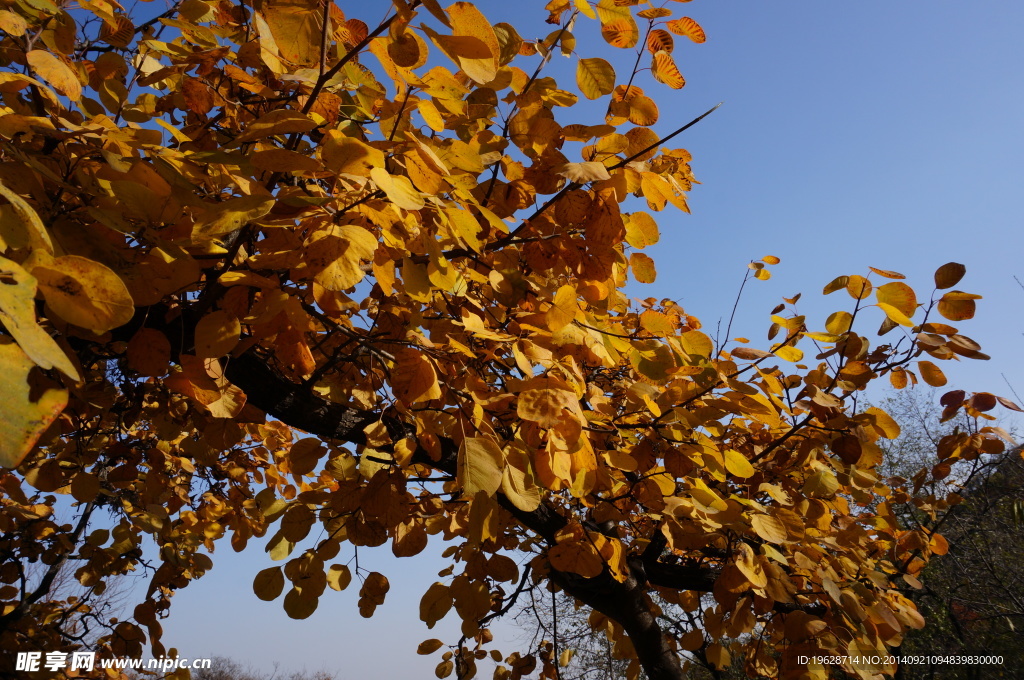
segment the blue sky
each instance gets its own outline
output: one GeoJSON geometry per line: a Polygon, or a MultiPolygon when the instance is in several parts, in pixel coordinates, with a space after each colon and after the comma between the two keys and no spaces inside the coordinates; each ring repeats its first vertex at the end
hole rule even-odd
{"type": "MultiPolygon", "coordinates": [[[[629,287],[632,295],[676,298],[711,329],[728,315],[748,261],[769,254],[783,258],[770,281],[748,284],[732,332],[765,347],[769,311],[780,299],[802,291],[801,311],[822,325],[826,315],[853,302],[843,291],[822,299],[821,287],[839,274],[866,274],[868,266],[899,271],[926,298],[934,269],[949,260],[965,263],[969,272],[958,288],[983,295],[976,319],[958,326],[994,357],[990,362],[965,362],[946,371],[953,386],[1011,396],[1001,373],[1024,395],[1024,368],[1016,357],[1022,342],[1024,293],[1012,276],[1024,277],[1020,256],[1024,101],[1022,82],[1024,5],[1006,2],[878,2],[842,3],[802,0],[774,3],[701,0],[669,6],[698,20],[709,34],[706,45],[677,44],[676,56],[688,85],[676,93],[642,76],[637,82],[656,98],[663,114],[655,130],[664,135],[721,100],[725,105],[678,140],[694,154],[693,168],[701,183],[690,195],[691,216],[669,210],[659,215],[663,241],[650,250],[660,268],[655,284],[629,287]]],[[[225,547],[214,555],[215,570],[176,596],[172,616],[165,626],[165,642],[187,657],[225,655],[267,671],[275,659],[285,668],[331,668],[342,678],[431,677],[437,656],[417,657],[415,644],[428,637],[458,639],[453,613],[430,632],[418,620],[418,599],[442,567],[438,548],[427,549],[436,557],[393,560],[387,546],[360,554],[389,576],[393,589],[373,620],[358,617],[356,584],[343,594],[326,593],[317,612],[305,622],[289,621],[278,602],[262,603],[250,592],[253,575],[272,563],[263,553],[235,556],[225,547]]],[[[479,2],[489,19],[512,21],[527,38],[546,36],[541,1],[527,3],[479,2]]],[[[624,56],[583,37],[597,26],[582,21],[577,28],[582,42],[610,59],[624,56]]],[[[552,75],[570,84],[575,61],[557,58],[552,75]]],[[[357,3],[341,2],[348,16],[361,16],[357,3]]]]}

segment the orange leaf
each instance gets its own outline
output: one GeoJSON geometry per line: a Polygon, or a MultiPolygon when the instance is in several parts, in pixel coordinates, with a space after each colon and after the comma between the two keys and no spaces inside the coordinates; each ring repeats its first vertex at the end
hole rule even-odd
{"type": "Polygon", "coordinates": [[[673,59],[669,53],[665,51],[659,51],[654,54],[651,68],[654,78],[674,89],[681,89],[685,84],[685,80],[679,71],[673,59]]]}
{"type": "Polygon", "coordinates": [[[670,21],[666,23],[666,27],[674,34],[686,36],[696,43],[704,43],[706,40],[706,36],[702,27],[694,20],[688,17],[684,17],[679,19],[670,21]]]}

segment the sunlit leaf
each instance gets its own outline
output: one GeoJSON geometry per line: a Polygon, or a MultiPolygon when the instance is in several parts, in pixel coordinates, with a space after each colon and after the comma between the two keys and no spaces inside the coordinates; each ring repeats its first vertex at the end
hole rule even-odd
{"type": "Polygon", "coordinates": [[[673,33],[687,37],[696,43],[702,43],[706,41],[706,36],[702,27],[694,20],[688,17],[684,17],[679,19],[670,21],[666,23],[666,27],[673,33]]]}
{"type": "Polygon", "coordinates": [[[615,72],[610,63],[601,58],[582,58],[577,62],[576,80],[582,94],[588,99],[596,99],[613,91],[615,83],[615,72]]]}

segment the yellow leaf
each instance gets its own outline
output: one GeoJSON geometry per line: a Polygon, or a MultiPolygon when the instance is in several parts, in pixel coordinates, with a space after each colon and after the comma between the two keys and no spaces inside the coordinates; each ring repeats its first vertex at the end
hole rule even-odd
{"type": "Polygon", "coordinates": [[[831,314],[826,321],[826,330],[833,335],[841,335],[850,330],[853,322],[853,318],[851,314],[845,311],[839,311],[831,314]]]}
{"type": "Polygon", "coordinates": [[[538,423],[541,427],[550,428],[556,427],[561,422],[564,409],[572,409],[572,405],[576,400],[575,393],[561,389],[548,388],[546,389],[534,389],[523,391],[519,396],[517,402],[517,415],[521,418],[538,423]]]}
{"type": "Polygon", "coordinates": [[[75,381],[81,380],[80,373],[70,359],[51,336],[38,325],[35,310],[36,279],[15,262],[0,256],[0,320],[7,331],[35,364],[45,369],[56,368],[75,381]]]}
{"type": "Polygon", "coordinates": [[[871,407],[866,410],[866,414],[870,415],[870,421],[875,430],[882,436],[888,439],[895,439],[899,436],[901,429],[898,423],[888,414],[884,411],[876,407],[871,407]]]}
{"type": "Polygon", "coordinates": [[[80,256],[66,255],[34,268],[32,272],[49,307],[61,318],[69,323],[100,333],[104,333],[127,323],[134,314],[134,303],[123,281],[114,272],[104,265],[80,256]]]}
{"type": "Polygon", "coordinates": [[[17,37],[24,35],[27,29],[27,23],[23,18],[13,12],[6,10],[0,10],[0,29],[12,36],[17,37]]]}
{"type": "Polygon", "coordinates": [[[798,362],[802,359],[804,354],[803,351],[790,345],[783,345],[772,350],[774,354],[786,361],[794,363],[798,362]]]}
{"type": "MultiPolygon", "coordinates": [[[[532,474],[527,470],[522,469],[510,459],[509,464],[504,467],[502,474],[501,491],[511,503],[521,510],[531,512],[540,505],[541,497],[540,489],[535,482],[532,474]]],[[[523,456],[523,468],[528,467],[528,460],[523,456]]]]}
{"type": "Polygon", "coordinates": [[[458,477],[466,496],[472,497],[479,491],[485,491],[488,495],[492,495],[500,488],[502,480],[502,469],[504,465],[504,458],[501,449],[493,439],[486,437],[467,437],[460,446],[458,461],[458,477]]]}
{"type": "Polygon", "coordinates": [[[572,322],[575,318],[578,308],[576,289],[570,285],[564,285],[558,289],[546,314],[548,328],[553,332],[557,332],[572,322]]]}
{"type": "Polygon", "coordinates": [[[769,515],[756,514],[751,516],[751,525],[756,534],[764,540],[773,543],[780,544],[786,542],[788,535],[784,523],[777,518],[769,515]]]}
{"type": "Polygon", "coordinates": [[[324,164],[332,171],[338,174],[351,174],[361,176],[369,176],[371,168],[383,168],[386,160],[382,151],[363,142],[357,138],[346,136],[337,130],[331,130],[326,134],[321,150],[321,157],[324,164]]]}
{"type": "Polygon", "coordinates": [[[299,620],[307,618],[313,614],[317,608],[319,597],[315,590],[308,586],[304,588],[300,586],[296,585],[286,594],[283,604],[283,608],[285,612],[290,618],[299,620]]]}
{"type": "Polygon", "coordinates": [[[918,362],[918,368],[923,380],[929,385],[935,387],[940,387],[946,385],[947,379],[941,370],[932,362],[923,360],[918,362]]]}
{"type": "MultiPolygon", "coordinates": [[[[478,36],[470,35],[445,35],[439,34],[428,26],[423,26],[422,29],[440,50],[462,69],[465,74],[476,83],[483,84],[488,83],[494,79],[497,73],[497,61],[494,57],[487,43],[478,36]]],[[[494,30],[489,28],[492,35],[494,30]]]]}
{"type": "Polygon", "coordinates": [[[616,74],[611,64],[602,58],[581,58],[578,62],[576,72],[576,80],[581,93],[588,99],[592,100],[611,93],[614,88],[616,74]]]}
{"type": "Polygon", "coordinates": [[[648,127],[655,124],[659,117],[659,113],[658,108],[654,100],[644,95],[640,95],[629,100],[629,111],[628,120],[636,125],[648,127]]]}
{"type": "Polygon", "coordinates": [[[639,30],[634,19],[630,16],[629,18],[616,18],[607,22],[602,22],[601,34],[608,43],[613,46],[619,48],[631,48],[635,46],[639,40],[639,30]]]}
{"type": "Polygon", "coordinates": [[[770,255],[766,255],[761,259],[766,263],[770,265],[775,265],[780,263],[782,261],[776,256],[770,255]]]}
{"type": "Polygon", "coordinates": [[[946,294],[938,301],[937,309],[941,316],[949,320],[959,321],[969,319],[974,317],[976,308],[976,304],[973,297],[965,297],[957,291],[952,291],[946,294]]]}
{"type": "Polygon", "coordinates": [[[624,221],[626,228],[626,241],[630,246],[640,249],[657,243],[660,238],[658,227],[654,219],[646,212],[639,211],[626,216],[624,221]]]}
{"type": "Polygon", "coordinates": [[[914,327],[914,322],[899,309],[889,304],[879,302],[878,307],[884,311],[888,319],[898,324],[908,327],[914,327]]]}
{"type": "MultiPolygon", "coordinates": [[[[473,2],[455,2],[446,9],[450,18],[453,35],[471,37],[482,41],[486,47],[492,59],[492,64],[487,65],[493,70],[497,68],[497,64],[501,54],[501,46],[491,24],[473,2]]],[[[489,80],[477,81],[482,84],[491,80],[493,75],[489,80]]]]}
{"type": "Polygon", "coordinates": [[[829,470],[821,469],[808,476],[803,487],[803,493],[809,496],[819,498],[831,498],[837,490],[839,485],[835,476],[829,470]]]}
{"type": "Polygon", "coordinates": [[[735,562],[736,566],[751,584],[756,588],[763,588],[767,583],[767,576],[751,547],[746,543],[740,541],[737,545],[737,553],[735,562]]]}
{"type": "Polygon", "coordinates": [[[253,583],[253,590],[258,598],[265,601],[271,601],[277,598],[283,590],[285,583],[284,576],[281,567],[270,567],[257,573],[253,583]]]}
{"type": "Polygon", "coordinates": [[[322,28],[322,9],[318,0],[269,0],[261,4],[261,13],[273,35],[280,57],[296,66],[310,66],[318,62],[322,28]]]}
{"type": "Polygon", "coordinates": [[[749,478],[755,474],[755,470],[746,457],[741,453],[733,449],[729,449],[725,451],[725,464],[726,468],[732,475],[742,478],[749,478]]]}
{"type": "Polygon", "coordinates": [[[204,316],[196,325],[195,336],[195,345],[196,357],[214,359],[227,355],[237,345],[241,331],[241,324],[235,316],[223,310],[216,310],[204,316]]]}
{"type": "Polygon", "coordinates": [[[593,578],[600,575],[603,570],[604,563],[600,555],[589,541],[570,538],[555,545],[547,552],[552,568],[565,572],[577,574],[586,578],[593,578]]]}
{"type": "Polygon", "coordinates": [[[273,207],[275,202],[274,197],[253,195],[234,198],[219,203],[206,206],[206,212],[193,224],[192,233],[192,239],[194,243],[208,242],[218,236],[233,232],[268,214],[273,207]]]}
{"type": "Polygon", "coordinates": [[[943,289],[950,288],[955,285],[962,279],[966,272],[966,267],[959,263],[951,262],[943,265],[937,269],[934,275],[935,287],[938,289],[943,289]]]}
{"type": "Polygon", "coordinates": [[[652,74],[656,80],[665,84],[674,89],[680,89],[685,86],[685,80],[679,71],[677,66],[671,55],[665,51],[658,51],[653,55],[651,69],[652,74]]]}
{"type": "Polygon", "coordinates": [[[429,639],[419,643],[417,650],[417,654],[424,655],[429,655],[441,648],[444,644],[440,639],[429,639]]]}
{"type": "Polygon", "coordinates": [[[653,259],[645,254],[641,253],[632,253],[629,260],[630,266],[637,281],[641,283],[653,283],[656,278],[656,271],[653,259]]]}
{"type": "Polygon", "coordinates": [[[864,299],[872,292],[872,284],[865,278],[858,275],[848,276],[848,280],[845,287],[850,296],[856,299],[864,299]]]}
{"type": "Polygon", "coordinates": [[[875,273],[886,278],[893,279],[905,279],[906,277],[902,274],[893,271],[887,270],[883,270],[873,267],[869,267],[870,270],[875,273]]]}
{"type": "Polygon", "coordinates": [[[32,361],[12,339],[0,336],[0,401],[3,405],[3,416],[0,420],[0,468],[15,468],[32,449],[39,438],[64,409],[68,401],[68,391],[59,388],[40,374],[32,361]]]}
{"type": "Polygon", "coordinates": [[[419,608],[420,614],[420,619],[426,623],[428,628],[431,628],[451,610],[453,600],[450,588],[443,583],[434,582],[421,599],[419,608]]]}
{"type": "Polygon", "coordinates": [[[913,316],[917,308],[917,302],[916,295],[911,287],[904,283],[898,281],[885,284],[875,289],[876,297],[879,303],[883,303],[891,306],[895,308],[908,318],[913,316]]]}
{"type": "Polygon", "coordinates": [[[584,184],[597,181],[608,180],[610,176],[606,167],[603,163],[597,162],[576,162],[574,163],[567,163],[558,168],[558,174],[565,177],[578,184],[584,184]]]}
{"type": "Polygon", "coordinates": [[[66,64],[48,51],[42,50],[32,50],[26,53],[25,57],[32,70],[49,83],[60,93],[75,101],[80,100],[82,95],[82,87],[75,72],[66,64]]]}
{"type": "Polygon", "coordinates": [[[680,335],[679,340],[684,351],[692,358],[696,357],[711,358],[714,351],[714,346],[710,338],[702,332],[697,330],[691,330],[680,335]]]}
{"type": "Polygon", "coordinates": [[[403,402],[410,405],[415,402],[440,398],[442,394],[433,365],[427,357],[415,349],[406,347],[394,351],[395,365],[391,373],[391,386],[396,397],[403,402]]]}
{"type": "Polygon", "coordinates": [[[356,285],[366,275],[360,263],[365,260],[372,260],[378,244],[373,233],[361,227],[352,225],[343,225],[335,228],[331,233],[321,232],[319,237],[307,244],[306,259],[308,266],[315,271],[314,280],[326,289],[334,291],[343,291],[356,285]]]}
{"type": "Polygon", "coordinates": [[[338,591],[342,591],[347,588],[351,581],[351,572],[348,566],[344,565],[332,565],[328,571],[326,576],[327,584],[331,589],[338,591]]]}
{"type": "Polygon", "coordinates": [[[666,27],[674,34],[686,36],[696,43],[704,43],[706,40],[706,36],[702,27],[694,20],[688,17],[683,17],[679,19],[670,21],[666,23],[666,27]]]}
{"type": "Polygon", "coordinates": [[[370,170],[370,176],[380,189],[384,191],[388,199],[399,208],[412,211],[419,210],[425,206],[425,201],[423,195],[415,189],[407,177],[390,175],[387,171],[380,167],[376,167],[370,170]]]}
{"type": "Polygon", "coordinates": [[[0,195],[9,201],[23,228],[29,243],[33,249],[39,249],[51,254],[53,253],[53,246],[47,230],[36,212],[26,200],[0,182],[0,195]]]}
{"type": "Polygon", "coordinates": [[[648,51],[653,55],[660,51],[671,54],[674,48],[674,39],[670,33],[662,29],[654,29],[649,32],[646,46],[648,51]]]}
{"type": "Polygon", "coordinates": [[[846,288],[850,277],[845,275],[837,277],[824,287],[823,291],[823,295],[827,295],[839,290],[846,288]]]}

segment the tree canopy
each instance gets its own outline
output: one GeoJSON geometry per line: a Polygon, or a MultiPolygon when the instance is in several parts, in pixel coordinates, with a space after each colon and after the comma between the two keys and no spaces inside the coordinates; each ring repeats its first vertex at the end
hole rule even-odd
{"type": "MultiPolygon", "coordinates": [[[[492,23],[474,3],[393,0],[380,24],[321,0],[182,0],[162,13],[143,2],[15,0],[1,10],[0,143],[0,388],[6,411],[0,430],[0,638],[6,651],[65,649],[90,640],[112,655],[164,654],[161,627],[175,592],[212,568],[214,548],[238,550],[268,533],[271,565],[254,579],[255,594],[300,619],[331,603],[328,591],[359,585],[359,612],[370,617],[390,590],[386,575],[350,567],[352,549],[386,545],[401,559],[418,555],[430,540],[447,541],[450,565],[417,605],[428,628],[452,611],[462,622],[461,640],[425,640],[419,652],[440,655],[437,676],[470,678],[489,655],[498,680],[557,676],[556,653],[494,650],[488,625],[537,583],[562,591],[594,610],[589,625],[608,638],[632,677],[683,678],[683,650],[714,668],[741,662],[751,676],[825,677],[800,656],[881,654],[924,621],[898,586],[948,547],[939,533],[899,525],[893,508],[913,500],[921,508],[950,501],[921,494],[926,477],[942,480],[956,461],[1002,450],[999,430],[984,425],[999,396],[951,391],[942,397],[948,417],[962,410],[981,425],[942,441],[936,466],[909,483],[880,476],[880,441],[900,434],[894,419],[861,399],[870,382],[945,384],[939,360],[987,357],[952,324],[971,318],[978,295],[955,290],[965,267],[943,264],[923,297],[894,272],[876,269],[838,277],[823,289],[843,300],[825,321],[806,320],[790,297],[773,312],[766,342],[711,337],[671,299],[633,301],[622,291],[627,282],[654,283],[659,212],[687,209],[692,159],[673,139],[700,119],[656,133],[659,93],[685,86],[674,55],[706,41],[703,28],[676,7],[632,0],[553,0],[546,5],[548,37],[527,40],[509,23],[492,23]],[[112,579],[142,569],[150,588],[129,617],[106,619],[90,607],[112,579]],[[576,77],[558,82],[544,70],[553,54],[572,58],[576,77]],[[62,569],[72,569],[83,593],[63,597],[52,587],[62,569]],[[576,34],[602,37],[602,57],[579,54],[576,34]],[[58,495],[72,505],[73,522],[57,520],[58,495]],[[670,620],[659,602],[686,616],[670,620]]],[[[846,668],[864,678],[895,670],[882,662],[846,668]]],[[[778,257],[752,261],[750,275],[765,280],[778,257]]]]}

